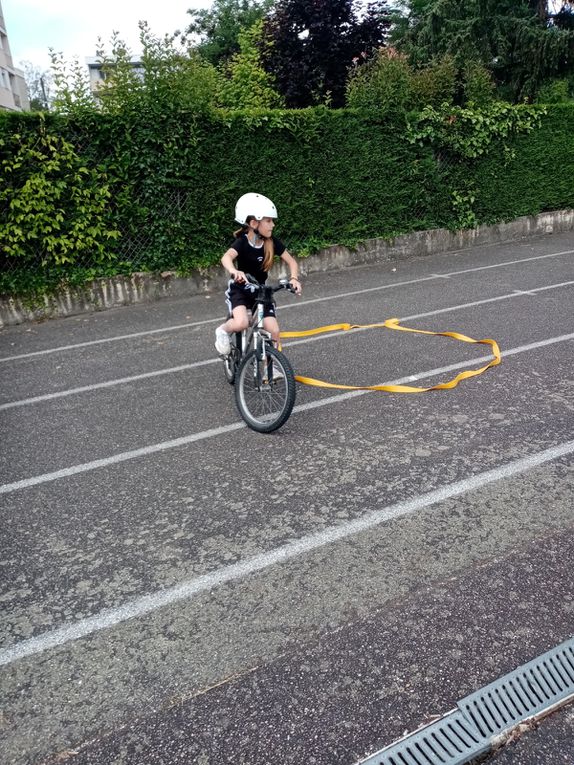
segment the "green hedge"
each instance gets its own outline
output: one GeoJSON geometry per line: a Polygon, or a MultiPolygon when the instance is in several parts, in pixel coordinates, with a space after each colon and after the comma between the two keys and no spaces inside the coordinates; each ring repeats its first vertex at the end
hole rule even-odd
{"type": "Polygon", "coordinates": [[[574,208],[574,105],[565,104],[546,107],[548,112],[542,119],[541,127],[526,135],[517,136],[511,144],[515,157],[506,163],[502,149],[490,153],[477,164],[471,179],[477,190],[476,212],[479,222],[488,224],[511,220],[521,216],[565,208],[574,208]]]}
{"type": "MultiPolygon", "coordinates": [[[[469,223],[490,223],[548,210],[574,206],[574,107],[562,105],[549,108],[540,128],[511,140],[512,157],[499,146],[478,160],[464,161],[406,141],[405,115],[386,118],[357,111],[320,108],[303,110],[220,113],[207,117],[178,112],[150,115],[105,116],[97,114],[67,120],[54,115],[0,114],[0,161],[9,160],[15,141],[33,140],[41,129],[59,134],[72,144],[87,169],[96,170],[112,193],[103,224],[121,233],[119,239],[108,242],[109,258],[92,263],[88,257],[72,264],[45,264],[43,251],[32,252],[23,260],[0,254],[0,291],[15,293],[51,289],[63,281],[77,283],[95,276],[141,270],[176,270],[182,273],[218,262],[234,228],[233,213],[236,198],[251,189],[273,198],[280,212],[276,232],[294,253],[304,255],[328,244],[354,244],[364,239],[444,226],[454,228],[464,222],[459,205],[453,204],[454,191],[469,199],[469,223]]],[[[6,182],[0,179],[4,194],[0,213],[6,221],[6,182]]]]}

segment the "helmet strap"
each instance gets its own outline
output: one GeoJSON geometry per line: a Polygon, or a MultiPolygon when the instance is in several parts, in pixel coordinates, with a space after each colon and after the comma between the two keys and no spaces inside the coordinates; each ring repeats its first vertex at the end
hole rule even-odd
{"type": "MultiPolygon", "coordinates": [[[[265,238],[259,233],[258,228],[254,228],[250,225],[249,227],[251,232],[253,232],[254,241],[252,245],[257,246],[264,241],[265,238]]],[[[259,222],[256,223],[259,225],[259,222]]]]}

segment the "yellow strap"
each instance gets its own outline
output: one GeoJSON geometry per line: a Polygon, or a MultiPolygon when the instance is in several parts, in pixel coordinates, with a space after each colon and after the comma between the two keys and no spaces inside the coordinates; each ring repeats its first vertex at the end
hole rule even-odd
{"type": "Polygon", "coordinates": [[[411,328],[400,326],[399,319],[391,318],[382,323],[363,325],[353,325],[346,323],[329,325],[313,329],[296,332],[281,332],[281,338],[307,337],[328,332],[345,331],[356,329],[385,328],[430,335],[445,336],[468,343],[479,344],[488,344],[492,347],[493,358],[487,365],[475,370],[467,370],[460,373],[454,378],[444,383],[440,383],[430,387],[419,387],[403,385],[389,385],[355,386],[330,383],[316,379],[297,375],[295,379],[299,382],[306,385],[332,389],[381,391],[401,393],[419,393],[434,390],[450,389],[456,387],[460,381],[483,373],[488,369],[501,363],[501,356],[499,347],[496,341],[492,339],[485,339],[477,340],[456,332],[436,332],[411,328]]]}

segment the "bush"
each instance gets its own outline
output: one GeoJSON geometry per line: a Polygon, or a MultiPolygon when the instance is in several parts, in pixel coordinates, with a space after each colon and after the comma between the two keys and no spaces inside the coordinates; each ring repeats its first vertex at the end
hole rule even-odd
{"type": "Polygon", "coordinates": [[[574,83],[568,79],[558,79],[547,83],[540,88],[537,94],[536,100],[538,103],[553,104],[565,103],[572,100],[574,96],[574,83]]]}
{"type": "Polygon", "coordinates": [[[107,225],[106,214],[110,202],[111,194],[104,172],[97,168],[88,168],[77,154],[72,144],[62,136],[48,133],[40,120],[38,133],[24,135],[17,133],[0,140],[3,158],[0,162],[0,249],[5,268],[15,259],[30,263],[41,261],[42,266],[72,264],[87,255],[94,264],[113,257],[113,250],[110,246],[120,233],[107,225]]]}
{"type": "Polygon", "coordinates": [[[486,108],[495,100],[495,84],[489,71],[479,62],[474,61],[470,61],[466,66],[463,72],[463,91],[465,104],[472,105],[478,108],[486,108]]]}
{"type": "Polygon", "coordinates": [[[356,65],[350,72],[346,89],[346,103],[349,108],[374,110],[383,114],[400,112],[407,109],[412,99],[412,71],[405,56],[398,53],[392,48],[380,48],[370,60],[365,63],[356,65]]]}
{"type": "Polygon", "coordinates": [[[141,66],[136,70],[133,65],[133,56],[125,44],[115,32],[111,40],[111,51],[107,52],[101,42],[97,52],[104,78],[100,83],[95,96],[91,93],[87,76],[77,61],[69,65],[60,54],[52,54],[52,64],[56,94],[53,105],[56,112],[74,117],[81,117],[88,113],[119,114],[126,112],[138,113],[142,110],[156,115],[175,108],[203,114],[214,108],[220,77],[216,68],[202,58],[196,51],[179,49],[173,36],[166,36],[163,40],[154,36],[146,22],[140,22],[140,42],[142,47],[141,66]]]}
{"type": "MultiPolygon", "coordinates": [[[[356,65],[350,72],[347,84],[347,105],[352,108],[376,110],[384,114],[395,114],[411,110],[419,110],[428,106],[437,108],[446,103],[451,104],[455,103],[460,85],[458,72],[453,58],[447,55],[423,68],[414,71],[405,55],[390,47],[379,49],[372,58],[365,63],[356,65]]],[[[476,99],[480,99],[480,105],[488,101],[489,81],[485,81],[484,76],[488,77],[486,71],[476,67],[468,67],[464,88],[476,99]]]]}
{"type": "Polygon", "coordinates": [[[175,270],[183,274],[218,262],[231,237],[235,200],[247,190],[259,191],[273,199],[279,210],[277,233],[295,254],[307,254],[329,244],[353,245],[365,239],[436,227],[471,226],[574,205],[574,154],[571,137],[574,130],[574,105],[559,105],[542,110],[495,103],[486,110],[429,107],[420,114],[407,114],[410,128],[405,130],[405,114],[347,109],[213,111],[203,115],[181,109],[108,115],[92,112],[68,118],[0,113],[0,138],[2,241],[0,291],[21,292],[55,287],[59,283],[138,270],[175,270]]]}
{"type": "Polygon", "coordinates": [[[411,107],[418,109],[428,106],[438,107],[444,103],[452,104],[455,100],[457,85],[457,70],[453,58],[449,56],[445,56],[423,68],[416,70],[413,75],[412,88],[413,94],[411,107]]]}

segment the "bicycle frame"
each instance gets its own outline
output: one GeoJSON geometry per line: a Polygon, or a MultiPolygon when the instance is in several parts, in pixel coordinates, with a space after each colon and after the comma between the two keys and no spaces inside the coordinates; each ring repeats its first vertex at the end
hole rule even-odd
{"type": "MultiPolygon", "coordinates": [[[[279,287],[273,287],[257,284],[256,304],[252,312],[249,327],[241,333],[241,353],[243,357],[251,345],[256,350],[260,350],[262,360],[265,361],[266,357],[266,344],[271,341],[271,334],[263,328],[264,316],[264,309],[265,305],[274,304],[273,293],[281,289],[288,288],[288,281],[279,281],[279,287]],[[257,341],[258,336],[262,338],[263,342],[259,344],[257,341]]],[[[247,274],[249,282],[254,283],[249,276],[247,274]]]]}

